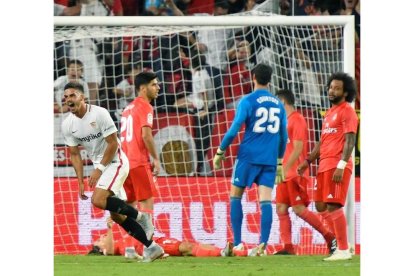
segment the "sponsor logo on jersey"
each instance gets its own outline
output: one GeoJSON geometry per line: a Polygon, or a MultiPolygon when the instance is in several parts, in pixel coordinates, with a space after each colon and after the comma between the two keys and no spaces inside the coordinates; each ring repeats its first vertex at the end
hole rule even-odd
{"type": "Polygon", "coordinates": [[[328,128],[323,129],[322,134],[328,134],[337,133],[337,128],[332,128],[328,127],[328,128]]]}
{"type": "Polygon", "coordinates": [[[79,141],[84,142],[90,142],[91,140],[100,138],[102,135],[102,133],[100,132],[96,134],[91,134],[85,137],[77,138],[79,141]]]}

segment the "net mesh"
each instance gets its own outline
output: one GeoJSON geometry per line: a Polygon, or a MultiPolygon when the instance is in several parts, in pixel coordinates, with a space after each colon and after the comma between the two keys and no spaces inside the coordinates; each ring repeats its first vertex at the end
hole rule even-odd
{"type": "MultiPolygon", "coordinates": [[[[250,72],[256,63],[268,63],[275,71],[270,90],[273,94],[277,89],[289,89],[294,91],[297,109],[304,115],[308,125],[309,148],[312,149],[320,134],[321,114],[329,107],[326,85],[328,76],[335,71],[343,70],[343,27],[336,25],[305,25],[297,26],[186,27],[180,26],[163,27],[127,26],[119,27],[63,26],[55,27],[55,41],[54,54],[55,104],[59,107],[55,113],[55,253],[85,253],[93,242],[104,230],[106,213],[92,207],[90,202],[78,199],[76,175],[70,164],[69,155],[62,138],[60,124],[67,114],[62,103],[62,88],[70,77],[80,79],[87,88],[88,102],[107,108],[119,128],[120,114],[125,106],[136,97],[132,76],[143,70],[153,70],[161,83],[161,91],[154,103],[155,114],[153,132],[162,167],[158,182],[160,196],[155,199],[154,215],[157,235],[199,241],[223,247],[231,236],[228,201],[232,169],[243,134],[242,130],[227,151],[222,170],[212,171],[212,159],[222,138],[231,125],[240,97],[251,92],[253,86],[250,72]],[[82,61],[83,69],[76,74],[71,66],[74,60],[82,61]]],[[[291,212],[293,240],[299,254],[318,254],[327,253],[323,237],[291,212]]],[[[243,198],[244,218],[242,240],[249,244],[257,244],[260,236],[260,210],[257,199],[257,190],[253,187],[243,198]]],[[[280,246],[279,223],[274,209],[272,230],[268,250],[275,250],[280,246]]],[[[85,151],[81,151],[85,164],[85,175],[88,176],[92,168],[85,151]]],[[[315,177],[316,167],[314,163],[310,173],[315,177]]],[[[309,183],[310,196],[313,184],[309,183]]]]}

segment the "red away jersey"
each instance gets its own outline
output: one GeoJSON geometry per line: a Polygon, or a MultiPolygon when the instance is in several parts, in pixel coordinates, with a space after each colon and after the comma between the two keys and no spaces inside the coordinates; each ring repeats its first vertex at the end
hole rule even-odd
{"type": "MultiPolygon", "coordinates": [[[[301,113],[295,111],[289,115],[288,120],[288,124],[287,128],[288,132],[288,142],[286,146],[286,149],[283,160],[283,165],[285,166],[292,152],[294,147],[293,142],[296,141],[303,141],[303,148],[301,153],[298,159],[289,170],[286,176],[286,180],[288,180],[297,176],[298,176],[296,170],[299,164],[303,162],[306,159],[308,151],[308,137],[307,139],[308,132],[308,128],[305,119],[301,113]]],[[[309,177],[309,170],[305,170],[304,177],[309,177]]]]}
{"type": "MultiPolygon", "coordinates": [[[[336,167],[341,158],[345,141],[345,133],[356,133],[358,125],[358,118],[354,109],[346,102],[333,106],[333,107],[326,112],[323,122],[320,144],[320,160],[318,172],[322,172],[336,167]]],[[[352,157],[348,161],[347,168],[351,170],[353,169],[352,157]]]]}
{"type": "Polygon", "coordinates": [[[141,97],[138,97],[128,105],[123,111],[121,121],[121,128],[120,133],[122,149],[128,157],[130,165],[130,169],[150,163],[149,153],[142,138],[142,127],[150,127],[152,130],[154,113],[153,111],[153,107],[141,97]]]}

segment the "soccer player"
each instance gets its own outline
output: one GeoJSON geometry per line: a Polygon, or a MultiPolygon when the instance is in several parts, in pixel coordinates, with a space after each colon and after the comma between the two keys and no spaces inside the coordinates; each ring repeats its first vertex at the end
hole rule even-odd
{"type": "Polygon", "coordinates": [[[85,103],[83,91],[83,86],[75,82],[70,82],[64,86],[64,95],[65,103],[68,107],[71,114],[62,122],[62,129],[65,142],[69,147],[71,160],[77,176],[79,188],[79,195],[82,200],[88,199],[84,192],[83,161],[80,154],[79,145],[84,147],[93,163],[95,168],[91,173],[88,183],[90,187],[95,187],[91,199],[93,205],[98,208],[103,210],[107,210],[111,212],[111,217],[136,239],[144,244],[148,252],[146,261],[150,262],[158,258],[163,255],[163,251],[161,247],[151,240],[147,238],[144,231],[138,222],[143,218],[142,214],[119,198],[125,193],[123,187],[124,182],[128,174],[129,166],[129,162],[123,151],[121,150],[117,136],[117,129],[107,110],[101,107],[85,103]]]}
{"type": "Polygon", "coordinates": [[[343,209],[346,199],[348,189],[353,167],[352,159],[350,159],[355,144],[358,121],[357,114],[350,104],[354,100],[356,93],[356,87],[355,80],[350,76],[345,73],[339,72],[331,75],[328,81],[328,95],[332,106],[326,113],[323,120],[322,133],[319,141],[315,146],[307,159],[298,166],[297,171],[301,176],[312,162],[319,158],[319,164],[317,176],[317,183],[314,196],[317,211],[322,213],[325,219],[330,220],[332,224],[338,247],[332,255],[323,260],[328,261],[347,260],[353,258],[347,240],[347,224],[343,209]]]}
{"type": "Polygon", "coordinates": [[[218,149],[213,161],[214,169],[220,169],[226,148],[230,145],[240,128],[245,124],[245,132],[243,140],[240,145],[231,180],[230,201],[230,216],[234,240],[235,250],[242,250],[244,246],[241,240],[241,230],[243,215],[241,200],[246,187],[251,187],[254,182],[258,186],[261,214],[261,233],[260,244],[255,249],[250,251],[250,256],[262,255],[268,242],[272,221],[271,193],[275,182],[276,170],[278,175],[282,174],[281,166],[277,169],[279,163],[281,165],[287,142],[287,122],[285,110],[281,101],[269,92],[268,88],[272,75],[272,68],[265,64],[258,64],[253,71],[254,91],[250,94],[243,96],[237,108],[234,120],[230,128],[225,135],[218,149]]]}
{"type": "MultiPolygon", "coordinates": [[[[182,241],[174,238],[162,237],[158,237],[153,240],[162,247],[166,256],[183,256],[206,257],[211,257],[230,256],[231,250],[233,246],[232,243],[227,243],[226,247],[222,249],[212,245],[199,243],[198,242],[182,241]]],[[[122,255],[130,259],[141,259],[140,252],[142,255],[142,245],[128,235],[123,233],[120,239],[114,239],[112,230],[113,222],[109,217],[107,223],[107,233],[100,236],[100,238],[93,243],[93,248],[88,254],[96,253],[106,255],[122,255]]]]}
{"type": "Polygon", "coordinates": [[[160,88],[156,74],[152,72],[142,72],[135,76],[135,87],[139,95],[122,111],[120,136],[122,146],[122,150],[126,153],[130,163],[130,170],[124,186],[127,197],[127,202],[132,206],[137,206],[137,201],[140,203],[139,210],[143,212],[145,220],[141,220],[141,225],[145,231],[149,240],[154,232],[154,227],[152,222],[153,204],[153,197],[157,195],[157,190],[155,185],[156,177],[160,170],[160,163],[152,133],[153,119],[154,115],[153,108],[150,103],[152,100],[157,98],[160,88]],[[151,165],[150,155],[154,161],[151,165]]]}
{"type": "Polygon", "coordinates": [[[276,210],[280,223],[280,231],[281,241],[285,247],[274,254],[279,255],[295,254],[292,243],[291,220],[287,209],[291,206],[294,213],[305,221],[322,234],[327,242],[330,253],[334,252],[336,248],[336,241],[333,233],[326,229],[316,214],[308,210],[309,200],[307,192],[307,187],[310,180],[308,170],[301,177],[297,174],[296,169],[299,164],[306,159],[308,151],[308,128],[305,119],[302,114],[297,111],[294,106],[295,102],[294,94],[289,90],[279,90],[276,94],[284,105],[288,120],[288,125],[287,129],[289,138],[283,160],[283,169],[286,180],[276,186],[276,210]]]}

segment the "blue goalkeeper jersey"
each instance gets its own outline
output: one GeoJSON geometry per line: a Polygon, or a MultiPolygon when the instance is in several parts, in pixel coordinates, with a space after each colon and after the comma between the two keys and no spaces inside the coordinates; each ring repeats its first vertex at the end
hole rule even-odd
{"type": "Polygon", "coordinates": [[[281,101],[267,90],[263,89],[259,89],[243,97],[238,105],[233,123],[221,142],[220,149],[225,150],[231,143],[244,123],[245,125],[245,133],[238,152],[238,159],[252,164],[267,165],[271,165],[276,166],[277,162],[277,158],[282,158],[284,154],[288,137],[287,130],[287,123],[286,112],[281,101]]]}

